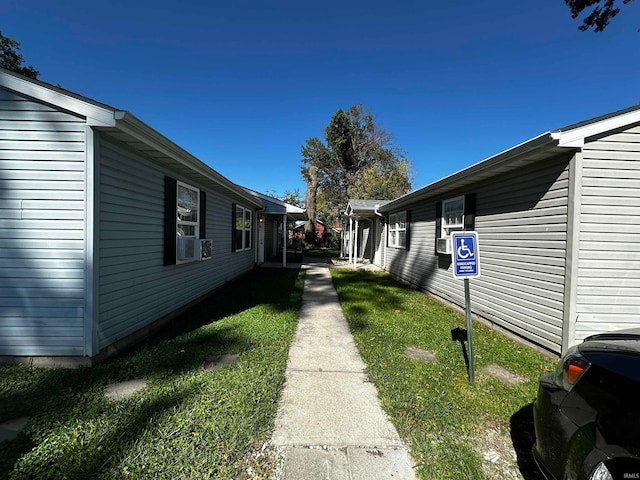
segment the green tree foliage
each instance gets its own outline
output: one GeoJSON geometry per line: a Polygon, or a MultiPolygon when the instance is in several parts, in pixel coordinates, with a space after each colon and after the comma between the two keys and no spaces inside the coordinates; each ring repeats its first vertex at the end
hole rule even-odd
{"type": "MultiPolygon", "coordinates": [[[[585,11],[592,7],[594,8],[587,14],[579,28],[583,31],[593,28],[594,32],[599,32],[604,30],[612,19],[619,13],[620,9],[615,6],[616,0],[564,0],[571,10],[572,18],[577,18],[585,11]]],[[[623,0],[623,4],[627,4],[632,0],[623,0]]]]}
{"type": "Polygon", "coordinates": [[[19,54],[20,46],[19,42],[11,38],[4,36],[0,30],[0,67],[4,68],[34,79],[38,77],[39,73],[31,66],[23,66],[23,57],[19,54]]]}
{"type": "Polygon", "coordinates": [[[269,196],[283,201],[291,205],[298,206],[296,207],[304,208],[305,204],[304,200],[302,197],[299,189],[295,188],[293,191],[289,190],[285,190],[281,195],[275,189],[271,189],[264,192],[264,194],[269,196]]]}
{"type": "Polygon", "coordinates": [[[304,208],[304,200],[301,196],[300,192],[298,188],[297,188],[292,191],[285,190],[284,194],[279,198],[283,201],[291,205],[298,206],[296,207],[304,208]]]}
{"type": "Polygon", "coordinates": [[[307,212],[311,220],[317,218],[326,223],[333,223],[349,198],[370,199],[392,199],[409,191],[413,177],[411,164],[402,151],[392,143],[393,136],[377,123],[372,113],[364,109],[362,105],[353,105],[346,111],[340,109],[334,114],[325,130],[325,142],[316,137],[308,139],[302,147],[302,175],[307,184],[306,201],[307,212]]]}

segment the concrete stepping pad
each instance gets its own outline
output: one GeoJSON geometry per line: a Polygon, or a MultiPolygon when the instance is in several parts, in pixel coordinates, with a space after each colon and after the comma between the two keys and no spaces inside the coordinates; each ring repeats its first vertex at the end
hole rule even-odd
{"type": "Polygon", "coordinates": [[[421,349],[414,346],[410,346],[404,351],[404,355],[410,358],[417,360],[428,362],[437,362],[437,359],[433,351],[421,349]]]}
{"type": "Polygon", "coordinates": [[[495,378],[504,384],[514,386],[525,382],[529,379],[525,377],[512,372],[509,370],[496,364],[491,364],[486,366],[481,369],[481,373],[485,375],[491,376],[495,378]]]}
{"type": "Polygon", "coordinates": [[[217,355],[212,355],[206,358],[203,369],[208,370],[216,370],[237,363],[238,358],[240,354],[221,354],[223,355],[215,354],[217,355]]]}
{"type": "Polygon", "coordinates": [[[124,400],[145,389],[147,385],[147,381],[144,379],[135,379],[131,380],[107,385],[104,395],[110,401],[124,400]]]}
{"type": "Polygon", "coordinates": [[[29,419],[28,417],[21,417],[16,419],[10,420],[0,424],[0,442],[12,440],[17,437],[19,433],[26,425],[29,419]]]}

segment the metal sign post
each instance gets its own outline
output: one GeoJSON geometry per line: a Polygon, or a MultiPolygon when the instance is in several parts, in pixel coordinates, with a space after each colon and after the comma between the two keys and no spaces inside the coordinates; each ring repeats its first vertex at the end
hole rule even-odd
{"type": "Polygon", "coordinates": [[[473,386],[475,377],[475,370],[473,348],[471,309],[469,278],[478,278],[480,274],[479,248],[477,232],[453,232],[451,236],[452,249],[453,271],[454,278],[460,278],[464,279],[465,305],[466,317],[469,369],[469,381],[473,386]]]}
{"type": "Polygon", "coordinates": [[[470,296],[469,279],[465,277],[464,282],[465,299],[466,321],[466,325],[468,334],[467,339],[468,347],[469,369],[468,375],[469,377],[469,383],[473,385],[474,384],[475,374],[474,375],[475,370],[473,348],[472,326],[470,296]]]}

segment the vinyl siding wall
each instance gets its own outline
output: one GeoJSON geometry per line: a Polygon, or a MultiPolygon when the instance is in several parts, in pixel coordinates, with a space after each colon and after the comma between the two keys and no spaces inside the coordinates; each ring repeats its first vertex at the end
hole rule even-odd
{"type": "Polygon", "coordinates": [[[463,280],[453,279],[450,256],[435,254],[435,225],[436,201],[470,193],[476,193],[475,228],[479,235],[481,257],[481,278],[471,280],[472,309],[474,313],[553,351],[559,352],[562,338],[564,275],[566,247],[568,179],[568,159],[558,158],[538,164],[535,169],[520,170],[513,174],[504,175],[461,191],[453,192],[445,197],[417,203],[406,209],[411,211],[410,250],[388,248],[386,266],[391,273],[425,290],[460,306],[464,306],[463,280]]]}
{"type": "Polygon", "coordinates": [[[85,120],[0,88],[0,355],[35,356],[84,355],[85,217],[85,120]]]}
{"type": "Polygon", "coordinates": [[[231,253],[232,199],[189,178],[177,177],[154,162],[126,149],[121,145],[104,137],[101,142],[99,232],[99,303],[98,350],[103,348],[153,322],[253,268],[254,264],[254,250],[231,253]],[[165,174],[204,190],[207,194],[206,217],[206,237],[213,240],[213,259],[201,262],[163,266],[164,192],[164,180],[165,174]]]}
{"type": "Polygon", "coordinates": [[[622,328],[628,328],[640,325],[640,126],[585,144],[582,157],[582,182],[577,295],[576,300],[576,342],[591,334],[622,328]]]}

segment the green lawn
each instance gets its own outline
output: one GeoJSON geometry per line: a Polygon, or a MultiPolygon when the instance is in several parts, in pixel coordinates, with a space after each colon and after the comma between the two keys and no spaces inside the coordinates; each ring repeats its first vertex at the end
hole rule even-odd
{"type": "MultiPolygon", "coordinates": [[[[54,478],[59,479],[182,478],[243,479],[250,467],[255,479],[267,478],[271,470],[270,457],[256,455],[270,436],[283,381],[288,351],[297,321],[303,285],[303,272],[286,269],[260,269],[223,289],[173,323],[161,336],[104,364],[76,370],[53,370],[19,367],[0,367],[0,422],[25,416],[31,419],[17,439],[0,444],[0,479],[54,478]],[[130,399],[113,403],[106,401],[102,393],[108,383],[139,378],[148,379],[148,388],[130,399]],[[206,371],[201,368],[207,355],[239,352],[238,364],[215,371],[206,371]]],[[[476,384],[470,387],[460,344],[451,341],[450,329],[464,325],[464,316],[381,273],[332,269],[333,279],[371,380],[376,384],[385,410],[409,445],[418,463],[417,473],[423,479],[468,478],[506,478],[498,468],[494,473],[483,467],[483,452],[493,448],[504,456],[498,444],[516,442],[522,418],[529,416],[539,375],[553,367],[553,361],[478,324],[474,326],[476,362],[476,384]],[[511,387],[478,372],[487,364],[498,364],[529,379],[523,384],[511,387]],[[409,345],[435,352],[438,362],[428,363],[408,358],[402,354],[409,345]]],[[[500,468],[516,468],[514,460],[500,468]]],[[[530,439],[524,439],[525,450],[530,451],[530,439]]]]}
{"type": "Polygon", "coordinates": [[[466,326],[463,315],[419,292],[411,289],[386,274],[333,268],[332,273],[342,306],[355,338],[357,346],[368,368],[369,379],[377,386],[383,406],[400,433],[406,440],[418,464],[417,473],[423,479],[456,479],[511,478],[504,471],[518,472],[515,458],[509,458],[510,443],[526,444],[525,450],[530,449],[532,441],[530,432],[519,431],[523,416],[530,416],[530,406],[536,395],[539,376],[553,367],[554,361],[477,323],[473,327],[476,373],[475,386],[469,384],[461,344],[451,341],[451,329],[466,326]],[[490,376],[478,373],[488,364],[497,364],[528,379],[516,386],[507,386],[490,376]],[[410,346],[432,351],[438,362],[431,363],[409,358],[402,353],[410,346]],[[500,456],[500,460],[483,467],[483,457],[489,451],[500,456]]]}
{"type": "Polygon", "coordinates": [[[279,395],[283,384],[288,350],[296,327],[303,285],[303,272],[285,269],[259,269],[214,294],[207,300],[178,319],[156,339],[104,364],[75,370],[51,370],[11,366],[0,367],[0,422],[25,416],[31,419],[17,439],[0,444],[0,479],[120,479],[124,478],[203,479],[241,479],[250,466],[256,478],[266,478],[270,468],[254,455],[268,439],[272,431],[279,395]],[[108,403],[102,393],[108,383],[141,378],[148,379],[148,389],[127,400],[108,403]],[[202,364],[208,355],[239,352],[238,364],[214,371],[205,371],[202,364]]]}

